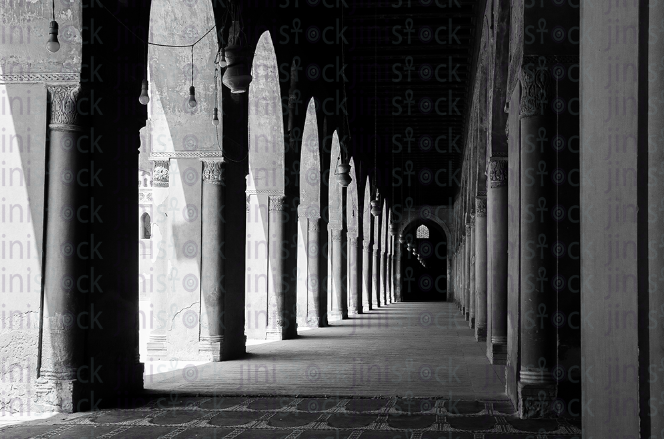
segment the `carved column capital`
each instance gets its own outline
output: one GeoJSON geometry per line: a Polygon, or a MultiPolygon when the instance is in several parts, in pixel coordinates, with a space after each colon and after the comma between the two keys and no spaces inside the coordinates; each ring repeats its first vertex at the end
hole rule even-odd
{"type": "Polygon", "coordinates": [[[81,88],[80,84],[72,84],[68,85],[46,85],[50,96],[51,110],[49,128],[53,129],[64,128],[76,129],[79,125],[77,101],[81,88]]]}
{"type": "Polygon", "coordinates": [[[348,245],[352,247],[357,247],[358,240],[357,237],[353,236],[348,236],[348,245]]]}
{"type": "Polygon", "coordinates": [[[318,232],[319,230],[319,228],[318,219],[313,219],[309,218],[308,221],[308,231],[311,232],[318,232]]]}
{"type": "Polygon", "coordinates": [[[284,196],[270,196],[269,199],[269,211],[285,211],[286,209],[286,197],[284,196]]]}
{"type": "Polygon", "coordinates": [[[169,160],[154,160],[153,163],[153,177],[152,175],[153,183],[153,187],[169,187],[169,160]]]}
{"type": "Polygon", "coordinates": [[[206,183],[216,185],[224,185],[224,159],[201,159],[203,166],[203,170],[202,177],[203,183],[206,183]]]}
{"type": "Polygon", "coordinates": [[[364,239],[362,242],[362,246],[364,251],[371,251],[371,241],[367,239],[364,239]]]}
{"type": "Polygon", "coordinates": [[[530,62],[524,63],[521,67],[520,78],[522,85],[520,113],[520,118],[524,118],[543,115],[548,102],[548,92],[550,80],[550,76],[547,58],[542,56],[537,58],[537,63],[530,62]]]}
{"type": "Polygon", "coordinates": [[[491,188],[495,188],[507,185],[508,175],[508,164],[506,159],[502,158],[496,158],[492,157],[489,166],[489,176],[490,184],[491,188]]]}
{"type": "Polygon", "coordinates": [[[482,197],[477,197],[476,200],[476,216],[479,217],[486,217],[487,215],[487,202],[486,198],[482,197]]]}
{"type": "Polygon", "coordinates": [[[332,241],[341,242],[342,238],[342,230],[340,229],[331,229],[331,237],[332,241]]]}

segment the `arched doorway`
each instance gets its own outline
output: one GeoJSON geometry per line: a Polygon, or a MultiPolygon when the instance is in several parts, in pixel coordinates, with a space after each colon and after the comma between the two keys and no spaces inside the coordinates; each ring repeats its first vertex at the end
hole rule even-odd
{"type": "Polygon", "coordinates": [[[428,219],[417,219],[410,223],[403,229],[402,234],[406,241],[402,248],[401,259],[401,297],[403,302],[442,301],[447,301],[447,276],[448,270],[447,249],[448,241],[446,232],[440,224],[428,219]],[[406,245],[410,243],[410,252],[406,245]]]}

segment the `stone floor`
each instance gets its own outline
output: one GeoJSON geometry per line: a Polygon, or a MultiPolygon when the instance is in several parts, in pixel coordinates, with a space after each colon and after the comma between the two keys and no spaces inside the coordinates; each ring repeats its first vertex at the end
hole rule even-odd
{"type": "MultiPolygon", "coordinates": [[[[452,304],[440,303],[400,303],[376,310],[365,316],[335,323],[332,327],[302,331],[298,339],[249,345],[247,358],[214,364],[187,364],[176,359],[164,372],[153,364],[146,364],[146,394],[138,397],[127,409],[112,408],[93,412],[54,416],[0,428],[0,439],[39,438],[168,438],[341,439],[348,438],[375,439],[581,438],[580,420],[566,418],[535,420],[519,420],[504,393],[504,368],[491,366],[485,356],[485,345],[474,341],[473,333],[452,304]]],[[[126,406],[120,399],[114,406],[126,406]]]]}
{"type": "Polygon", "coordinates": [[[485,343],[476,343],[473,332],[453,304],[444,302],[391,304],[361,316],[334,323],[330,327],[301,331],[297,339],[247,346],[247,357],[238,360],[204,364],[175,361],[170,371],[168,364],[160,364],[161,369],[146,362],[145,388],[162,393],[173,391],[191,394],[257,395],[363,396],[446,397],[453,399],[506,400],[504,393],[504,366],[491,366],[485,354],[485,343]]]}
{"type": "Polygon", "coordinates": [[[521,420],[515,417],[510,402],[491,402],[465,401],[431,398],[425,399],[381,398],[296,398],[292,397],[270,398],[236,397],[186,397],[173,394],[163,397],[156,397],[143,407],[129,410],[114,409],[70,415],[58,415],[46,420],[41,420],[0,430],[0,438],[70,438],[74,439],[101,438],[150,439],[164,438],[191,439],[232,439],[343,439],[350,438],[373,439],[505,439],[509,438],[532,439],[581,438],[580,426],[567,419],[521,420]]]}

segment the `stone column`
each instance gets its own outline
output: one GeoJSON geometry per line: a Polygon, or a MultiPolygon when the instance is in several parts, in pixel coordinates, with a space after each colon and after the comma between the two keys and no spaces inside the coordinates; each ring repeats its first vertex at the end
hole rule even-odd
{"type": "MultiPolygon", "coordinates": [[[[541,212],[545,207],[554,205],[556,198],[555,186],[549,179],[537,178],[533,183],[530,176],[537,172],[544,172],[548,167],[553,168],[556,158],[554,148],[522,147],[521,152],[521,206],[522,218],[520,223],[521,261],[520,269],[521,279],[520,311],[523,319],[520,328],[520,346],[521,356],[518,387],[519,400],[518,407],[521,417],[535,416],[544,412],[555,395],[555,384],[551,373],[557,362],[556,329],[550,320],[555,311],[557,293],[551,286],[556,273],[556,260],[550,249],[556,240],[556,223],[551,215],[541,212]],[[530,213],[535,206],[541,211],[531,218],[530,213]],[[536,248],[534,255],[531,248],[536,248]]],[[[550,132],[552,116],[548,109],[551,96],[547,95],[550,79],[549,66],[543,65],[541,57],[539,66],[524,65],[521,76],[522,85],[521,106],[521,144],[526,145],[543,132],[550,132]]]]}
{"type": "Polygon", "coordinates": [[[308,226],[308,242],[306,251],[308,260],[307,265],[308,270],[306,281],[306,286],[308,294],[307,311],[306,321],[309,327],[323,327],[325,322],[325,317],[322,312],[320,288],[319,265],[320,261],[319,256],[320,251],[319,238],[319,219],[311,218],[307,218],[308,226]]]}
{"type": "Polygon", "coordinates": [[[372,294],[372,308],[377,309],[380,305],[380,286],[381,282],[380,277],[380,251],[376,244],[374,244],[373,260],[372,271],[372,292],[375,294],[372,294]]]}
{"type": "Polygon", "coordinates": [[[343,234],[341,229],[331,229],[332,251],[332,287],[331,302],[329,306],[328,317],[328,321],[339,321],[346,317],[343,293],[343,283],[344,281],[342,271],[343,258],[342,249],[342,242],[343,234]]]}
{"type": "Polygon", "coordinates": [[[477,341],[486,341],[487,309],[487,240],[486,197],[476,197],[476,203],[475,230],[475,298],[476,302],[475,309],[475,337],[477,341]]]}
{"type": "Polygon", "coordinates": [[[202,159],[203,166],[202,183],[201,229],[202,234],[201,265],[201,292],[202,312],[200,324],[199,352],[203,359],[210,361],[221,361],[223,340],[225,288],[224,282],[225,270],[224,246],[225,238],[225,222],[223,216],[226,212],[222,209],[225,204],[224,159],[202,159]]]}
{"type": "MultiPolygon", "coordinates": [[[[168,255],[167,251],[169,238],[171,233],[171,219],[166,215],[167,211],[169,194],[169,160],[154,160],[153,165],[153,203],[154,221],[157,231],[160,239],[157,243],[157,255],[153,257],[154,275],[156,279],[162,276],[168,276],[168,255]]],[[[147,344],[147,352],[149,360],[164,360],[168,358],[166,328],[168,311],[168,289],[165,287],[164,291],[154,290],[150,298],[152,306],[154,327],[150,333],[147,344]]]]}
{"type": "Polygon", "coordinates": [[[487,338],[487,355],[492,364],[505,364],[507,352],[507,281],[508,243],[507,186],[508,170],[506,157],[491,157],[489,165],[489,176],[490,186],[487,191],[487,221],[491,223],[489,228],[491,233],[488,237],[487,260],[487,282],[491,283],[490,291],[491,295],[491,309],[486,311],[491,313],[491,339],[487,338]]]}
{"type": "Polygon", "coordinates": [[[286,262],[283,254],[286,228],[285,220],[286,196],[268,196],[268,225],[270,244],[268,248],[269,258],[268,281],[268,325],[266,331],[266,338],[276,340],[286,339],[289,333],[288,328],[296,323],[290,320],[290,316],[286,308],[285,285],[285,278],[290,275],[285,272],[286,262]]]}
{"type": "Polygon", "coordinates": [[[388,305],[387,298],[387,255],[385,249],[382,249],[380,257],[380,285],[381,301],[382,305],[388,305]]]}
{"type": "Polygon", "coordinates": [[[371,244],[369,239],[364,239],[362,243],[363,250],[362,259],[362,312],[365,313],[369,312],[372,308],[372,284],[371,271],[372,259],[371,244]]]}
{"type": "Polygon", "coordinates": [[[465,280],[464,291],[464,317],[466,321],[469,321],[470,317],[471,277],[471,269],[472,227],[469,220],[466,224],[466,239],[464,253],[464,276],[465,280]]]}
{"type": "Polygon", "coordinates": [[[401,248],[398,248],[395,257],[395,269],[394,267],[395,273],[395,299],[398,303],[402,301],[402,288],[401,281],[402,283],[401,274],[401,248]]]}
{"type": "Polygon", "coordinates": [[[469,295],[468,299],[469,315],[469,327],[474,330],[475,318],[475,258],[476,260],[475,253],[476,240],[475,231],[475,217],[474,212],[471,215],[470,227],[471,233],[470,232],[469,259],[469,295]]]}
{"type": "Polygon", "coordinates": [[[85,261],[80,257],[78,249],[89,239],[85,226],[77,223],[77,210],[90,201],[83,187],[76,182],[79,172],[88,168],[78,147],[83,131],[77,112],[77,104],[80,84],[61,86],[48,86],[51,103],[47,198],[45,248],[43,330],[42,349],[37,392],[40,396],[40,402],[54,411],[72,412],[77,409],[78,401],[81,397],[81,383],[76,377],[83,360],[85,334],[76,321],[85,310],[86,296],[79,290],[77,279],[86,274],[85,261]]]}
{"type": "Polygon", "coordinates": [[[358,263],[360,259],[358,257],[358,238],[354,236],[349,235],[347,240],[348,270],[348,283],[349,287],[348,296],[348,315],[351,316],[357,315],[361,313],[361,301],[360,297],[361,285],[358,285],[358,263]]]}

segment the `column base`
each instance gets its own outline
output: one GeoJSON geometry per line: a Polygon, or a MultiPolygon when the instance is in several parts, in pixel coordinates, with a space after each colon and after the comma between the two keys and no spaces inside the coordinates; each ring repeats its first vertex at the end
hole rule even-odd
{"type": "Polygon", "coordinates": [[[282,327],[278,328],[270,328],[266,329],[266,340],[285,340],[289,338],[288,335],[286,328],[282,327]]]}
{"type": "Polygon", "coordinates": [[[354,316],[358,316],[362,314],[362,312],[358,310],[350,310],[349,309],[348,314],[349,317],[354,316]]]}
{"type": "Polygon", "coordinates": [[[370,312],[372,308],[371,307],[370,305],[363,305],[362,309],[362,313],[366,313],[370,312]]]}
{"type": "Polygon", "coordinates": [[[501,341],[497,342],[494,336],[487,352],[487,356],[491,363],[495,365],[506,365],[507,353],[507,346],[506,342],[501,341]]]}
{"type": "Polygon", "coordinates": [[[312,315],[307,316],[306,322],[301,326],[305,326],[311,328],[317,328],[324,327],[325,325],[325,319],[322,319],[316,314],[312,315]]]}
{"type": "Polygon", "coordinates": [[[327,317],[328,322],[340,321],[344,319],[345,318],[342,312],[340,311],[332,311],[328,312],[327,317]]]}
{"type": "Polygon", "coordinates": [[[48,378],[42,376],[36,380],[35,389],[37,411],[42,413],[53,412],[71,413],[88,409],[90,401],[82,396],[84,392],[83,384],[76,380],[63,380],[48,378]],[[80,406],[85,402],[86,407],[80,406]]]}
{"type": "Polygon", "coordinates": [[[486,341],[486,336],[487,332],[486,330],[486,326],[476,326],[475,329],[475,340],[479,342],[486,341]]]}
{"type": "Polygon", "coordinates": [[[561,411],[556,411],[554,402],[556,395],[556,386],[552,383],[525,383],[518,381],[518,409],[519,417],[523,419],[532,418],[537,418],[556,417],[560,415],[561,411]]]}
{"type": "Polygon", "coordinates": [[[167,340],[167,336],[163,334],[151,334],[148,341],[147,346],[147,355],[151,361],[164,360],[168,359],[167,345],[166,340],[167,340]]]}
{"type": "Polygon", "coordinates": [[[377,302],[373,302],[372,305],[372,309],[376,309],[380,307],[379,303],[377,302]]]}
{"type": "Polygon", "coordinates": [[[219,335],[217,336],[202,336],[199,342],[199,355],[203,361],[219,362],[222,361],[222,350],[223,336],[219,335]]]}

